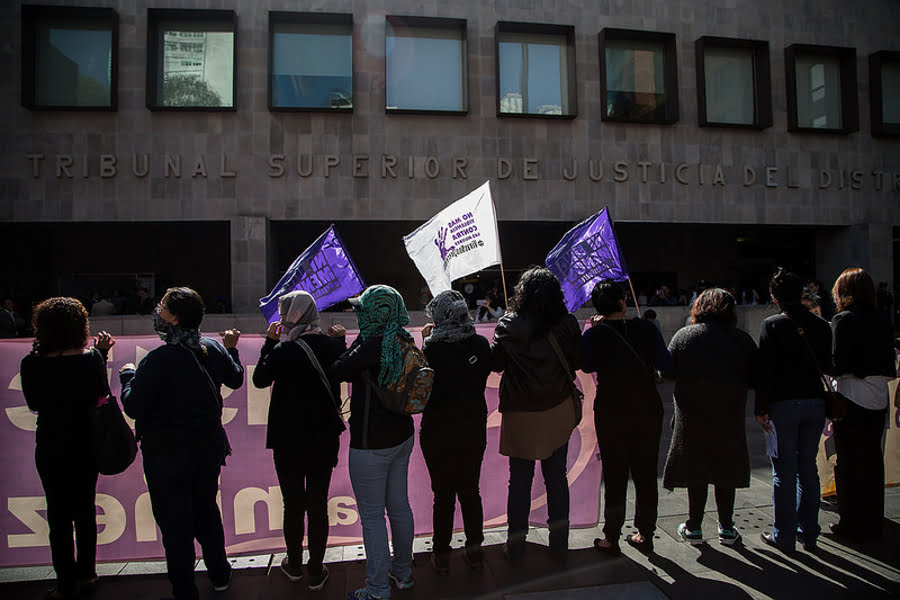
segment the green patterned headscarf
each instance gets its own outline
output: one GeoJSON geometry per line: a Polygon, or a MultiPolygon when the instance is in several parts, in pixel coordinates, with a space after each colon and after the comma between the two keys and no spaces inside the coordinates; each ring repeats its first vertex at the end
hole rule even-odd
{"type": "Polygon", "coordinates": [[[400,378],[402,368],[403,355],[398,336],[405,338],[412,342],[412,335],[402,327],[409,323],[409,318],[402,296],[393,288],[386,285],[374,285],[367,288],[359,298],[355,307],[361,338],[365,340],[371,337],[383,336],[380,364],[380,369],[377,380],[378,385],[384,387],[400,378]]]}

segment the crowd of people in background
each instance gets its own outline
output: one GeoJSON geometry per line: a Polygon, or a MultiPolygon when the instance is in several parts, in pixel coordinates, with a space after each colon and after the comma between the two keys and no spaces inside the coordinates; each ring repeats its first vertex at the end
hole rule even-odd
{"type": "MultiPolygon", "coordinates": [[[[781,269],[769,281],[768,296],[780,311],[763,320],[758,344],[737,325],[735,294],[703,282],[692,301],[689,321],[666,345],[651,316],[628,318],[627,289],[612,281],[599,281],[590,296],[595,313],[583,326],[567,311],[560,282],[550,270],[535,266],[522,274],[500,316],[490,311],[502,304],[493,285],[474,310],[461,292],[445,290],[427,304],[422,351],[415,346],[403,297],[391,286],[373,285],[351,301],[360,333],[348,348],[342,325],[323,331],[312,295],[298,290],[279,299],[279,321],[269,325],[253,379],[255,387],[272,387],[267,437],[284,500],[285,576],[320,591],[330,577],[323,559],[328,536],[327,497],[344,423],[338,382],[351,382],[348,471],[359,510],[367,559],[364,585],[347,595],[349,600],[375,600],[415,586],[412,551],[414,526],[406,480],[415,435],[413,417],[388,409],[378,398],[387,391],[404,391],[410,354],[423,353],[433,371],[433,388],[421,422],[420,439],[434,494],[431,566],[440,576],[450,573],[450,539],[457,499],[463,512],[466,562],[473,571],[483,569],[483,506],[478,483],[486,445],[486,382],[490,372],[499,372],[500,454],[508,457],[507,538],[502,553],[513,566],[520,565],[526,550],[533,479],[538,462],[546,489],[550,551],[561,564],[567,561],[570,501],[566,470],[569,439],[582,417],[581,393],[575,384],[577,370],[597,374],[593,414],[603,471],[604,536],[593,541],[601,553],[619,555],[629,476],[635,487],[634,529],[624,540],[642,553],[653,554],[658,502],[657,459],[664,421],[659,376],[675,381],[673,431],[662,480],[664,489],[687,488],[689,517],[676,531],[687,544],[703,544],[702,522],[709,486],[713,486],[718,515],[718,542],[729,547],[742,541],[733,519],[736,489],[749,487],[750,472],[744,420],[748,391],[755,390],[754,412],[761,427],[778,441],[772,459],[774,524],[760,541],[783,552],[818,551],[820,484],[815,459],[826,416],[826,373],[850,403],[848,414],[834,424],[839,521],[830,524],[831,534],[853,541],[876,539],[882,535],[884,466],[881,444],[889,402],[887,382],[896,376],[893,328],[883,308],[887,300],[863,268],[845,269],[830,290],[781,269]],[[485,312],[498,319],[492,342],[477,333],[474,321],[485,312]],[[304,530],[310,557],[303,565],[304,530]]],[[[236,390],[245,377],[237,347],[240,331],[226,330],[220,342],[200,335],[205,303],[191,288],[170,288],[151,311],[154,329],[165,343],[119,371],[124,409],[134,420],[154,516],[161,531],[174,598],[197,599],[194,540],[200,544],[213,590],[228,590],[232,577],[216,495],[220,471],[232,449],[222,424],[222,384],[236,390]]],[[[103,331],[88,350],[88,312],[79,300],[52,297],[34,308],[34,350],[21,361],[21,383],[28,406],[38,413],[35,461],[46,494],[51,553],[58,584],[46,598],[60,600],[96,588],[96,515],[92,504],[97,478],[89,441],[90,417],[99,398],[109,396],[105,356],[116,341],[103,331]]],[[[663,285],[656,297],[670,297],[663,285]]]]}

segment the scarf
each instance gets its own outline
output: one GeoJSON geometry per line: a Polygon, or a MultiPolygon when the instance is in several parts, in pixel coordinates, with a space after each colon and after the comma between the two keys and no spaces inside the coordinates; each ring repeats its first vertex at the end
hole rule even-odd
{"type": "Polygon", "coordinates": [[[447,290],[439,294],[429,302],[425,309],[425,315],[433,321],[434,328],[430,336],[423,341],[423,349],[434,342],[455,342],[470,337],[476,333],[473,320],[465,300],[461,293],[455,290],[447,290]]]}
{"type": "Polygon", "coordinates": [[[319,316],[314,297],[306,291],[298,290],[281,296],[278,300],[278,306],[280,318],[283,330],[279,340],[284,341],[294,341],[300,336],[310,334],[322,334],[319,324],[319,316]]]}
{"type": "Polygon", "coordinates": [[[383,335],[380,362],[380,368],[376,382],[381,388],[398,380],[402,373],[403,354],[400,342],[400,337],[409,343],[413,343],[411,334],[402,327],[409,323],[409,318],[402,296],[393,288],[386,285],[373,285],[366,289],[359,299],[355,308],[362,340],[383,335]]]}
{"type": "Polygon", "coordinates": [[[194,351],[200,351],[201,347],[200,340],[201,337],[199,329],[193,328],[184,328],[174,324],[170,324],[161,318],[158,308],[152,313],[153,327],[159,336],[166,344],[171,345],[183,344],[194,351]]]}

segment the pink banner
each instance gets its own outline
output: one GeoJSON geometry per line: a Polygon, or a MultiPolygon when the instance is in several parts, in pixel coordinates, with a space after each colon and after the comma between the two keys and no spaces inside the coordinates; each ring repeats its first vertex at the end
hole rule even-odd
{"type": "MultiPolygon", "coordinates": [[[[243,335],[238,346],[245,369],[245,384],[238,390],[223,389],[225,408],[223,419],[234,451],[221,475],[220,502],[229,554],[283,551],[281,496],[270,452],[264,448],[269,389],[257,390],[250,381],[264,338],[259,335],[243,335]]],[[[36,416],[25,405],[18,374],[20,359],[31,350],[31,339],[0,341],[0,399],[4,411],[0,422],[0,536],[0,567],[50,563],[43,491],[33,461],[36,416]]],[[[164,551],[153,519],[140,457],[123,475],[100,478],[97,491],[98,523],[98,560],[122,561],[163,557],[164,551]]],[[[596,442],[591,404],[595,387],[592,378],[579,372],[579,382],[586,395],[584,419],[570,440],[568,462],[571,497],[571,523],[574,528],[597,524],[600,465],[594,458],[596,442]]],[[[498,453],[500,415],[497,411],[499,375],[493,373],[487,383],[488,443],[481,479],[486,528],[504,525],[509,461],[498,453]]],[[[347,470],[348,433],[344,432],[338,465],[332,480],[329,499],[330,545],[361,544],[361,526],[347,470]]],[[[409,469],[409,493],[418,535],[430,534],[432,498],[428,473],[417,442],[409,469]]],[[[108,365],[113,392],[119,397],[118,368],[126,362],[138,362],[161,341],[155,336],[118,337],[108,365]]],[[[546,495],[539,475],[535,478],[531,519],[535,525],[546,524],[546,495]]],[[[479,333],[491,339],[494,325],[478,325],[479,333]]],[[[422,340],[417,328],[414,333],[418,344],[422,340]]],[[[348,332],[348,345],[357,333],[348,332]]],[[[348,397],[346,385],[341,396],[348,397]]]]}

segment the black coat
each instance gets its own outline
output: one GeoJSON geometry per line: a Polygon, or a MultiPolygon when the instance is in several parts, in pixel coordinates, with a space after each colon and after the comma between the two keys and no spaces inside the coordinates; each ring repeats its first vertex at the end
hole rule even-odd
{"type": "Polygon", "coordinates": [[[675,427],[663,475],[663,488],[704,486],[711,484],[731,488],[749,487],[750,469],[745,427],[747,391],[752,387],[758,349],[748,333],[729,325],[720,323],[704,323],[685,327],[676,332],[669,345],[674,364],[666,376],[675,379],[675,427]]]}

